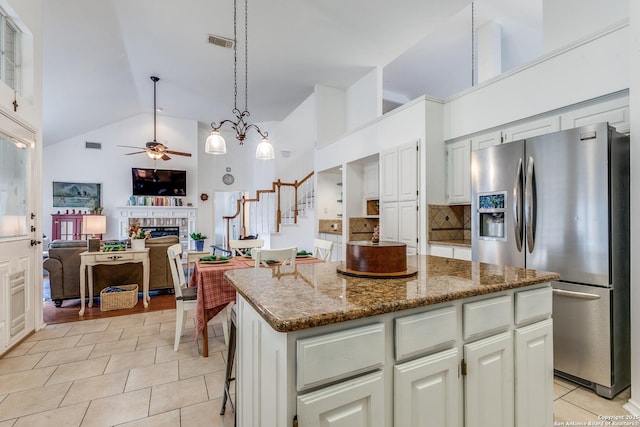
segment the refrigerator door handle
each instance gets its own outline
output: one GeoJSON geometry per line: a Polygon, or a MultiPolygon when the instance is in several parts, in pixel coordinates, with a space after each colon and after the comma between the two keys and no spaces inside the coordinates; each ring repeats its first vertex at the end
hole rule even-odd
{"type": "Polygon", "coordinates": [[[600,295],[582,292],[571,291],[559,289],[553,289],[553,294],[556,295],[569,297],[582,299],[593,300],[601,299],[600,295]]]}
{"type": "Polygon", "coordinates": [[[536,201],[535,186],[535,174],[534,161],[533,157],[529,157],[527,163],[527,171],[525,183],[525,204],[524,208],[525,214],[525,221],[527,244],[529,253],[533,252],[535,244],[535,205],[536,201]]]}
{"type": "Polygon", "coordinates": [[[516,173],[516,178],[513,189],[513,198],[514,232],[516,245],[518,252],[522,251],[523,230],[522,217],[522,176],[523,172],[522,161],[522,157],[518,161],[518,165],[516,173]]]}

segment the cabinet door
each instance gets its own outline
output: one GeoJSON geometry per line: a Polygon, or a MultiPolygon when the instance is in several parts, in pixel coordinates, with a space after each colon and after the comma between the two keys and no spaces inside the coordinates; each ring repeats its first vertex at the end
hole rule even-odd
{"type": "Polygon", "coordinates": [[[410,427],[434,426],[445,427],[458,427],[458,418],[460,410],[460,380],[458,374],[458,349],[452,349],[396,366],[394,370],[394,425],[410,427]]]}
{"type": "Polygon", "coordinates": [[[399,213],[399,206],[398,202],[386,202],[382,204],[382,209],[380,217],[380,240],[387,241],[398,241],[399,239],[398,229],[399,213]]]}
{"type": "Polygon", "coordinates": [[[470,169],[471,165],[470,154],[470,140],[464,140],[452,143],[447,145],[447,197],[448,203],[470,203],[471,199],[471,184],[470,169]]]}
{"type": "Polygon", "coordinates": [[[398,201],[398,153],[397,149],[393,149],[380,154],[380,172],[381,176],[380,185],[380,196],[383,201],[398,201]]]}
{"type": "Polygon", "coordinates": [[[552,116],[543,119],[528,121],[524,123],[507,128],[504,132],[504,142],[510,142],[553,132],[560,130],[560,116],[552,116]]]}
{"type": "Polygon", "coordinates": [[[453,246],[437,245],[431,244],[430,247],[430,255],[435,256],[450,258],[453,258],[453,246]]]}
{"type": "Polygon", "coordinates": [[[515,407],[516,421],[515,425],[522,427],[552,426],[553,420],[553,340],[552,336],[553,324],[551,318],[520,329],[515,329],[515,369],[516,385],[515,396],[516,402],[515,407]]]}
{"type": "Polygon", "coordinates": [[[418,220],[417,209],[417,201],[398,202],[398,220],[397,224],[398,232],[398,241],[407,245],[407,248],[412,247],[417,247],[418,243],[417,224],[418,220]]]}
{"type": "Polygon", "coordinates": [[[366,199],[378,199],[379,195],[379,175],[378,162],[372,162],[364,165],[364,190],[366,199]]]}
{"type": "Polygon", "coordinates": [[[467,368],[465,379],[465,427],[512,427],[514,423],[514,389],[513,366],[513,340],[511,332],[506,332],[479,341],[464,345],[464,357],[467,368]]]}
{"type": "Polygon", "coordinates": [[[417,178],[418,166],[417,143],[410,143],[402,146],[398,148],[398,200],[417,200],[417,178]]]}
{"type": "Polygon", "coordinates": [[[298,397],[297,402],[298,425],[306,427],[330,427],[355,426],[380,427],[384,426],[384,385],[382,372],[377,372],[321,389],[298,397]]]}
{"type": "Polygon", "coordinates": [[[565,113],[561,115],[561,125],[563,130],[579,127],[586,125],[607,122],[619,132],[624,133],[628,133],[630,129],[629,110],[629,102],[627,97],[608,101],[585,107],[565,113]]]}
{"type": "Polygon", "coordinates": [[[472,260],[472,253],[471,248],[463,247],[454,247],[453,250],[453,258],[461,260],[465,260],[470,261],[472,260]]]}
{"type": "Polygon", "coordinates": [[[503,143],[503,135],[502,131],[497,131],[477,136],[471,139],[471,146],[473,151],[489,147],[503,143]]]}

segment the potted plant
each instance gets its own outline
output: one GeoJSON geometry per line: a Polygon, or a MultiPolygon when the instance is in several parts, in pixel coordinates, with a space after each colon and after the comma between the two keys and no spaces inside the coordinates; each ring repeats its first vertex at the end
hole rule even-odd
{"type": "Polygon", "coordinates": [[[194,240],[195,246],[196,251],[202,252],[204,247],[204,240],[208,238],[205,234],[198,232],[194,232],[190,234],[190,237],[194,240]]]}
{"type": "Polygon", "coordinates": [[[131,240],[131,250],[139,250],[144,249],[145,245],[145,240],[151,237],[150,232],[143,230],[137,222],[130,225],[129,233],[128,234],[131,240]]]}

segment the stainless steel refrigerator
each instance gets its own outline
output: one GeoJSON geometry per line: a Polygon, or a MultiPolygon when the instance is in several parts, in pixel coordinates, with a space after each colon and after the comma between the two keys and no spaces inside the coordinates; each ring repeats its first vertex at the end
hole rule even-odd
{"type": "Polygon", "coordinates": [[[600,395],[611,398],[630,384],[629,258],[629,210],[629,137],[616,132],[607,122],[530,138],[472,152],[472,259],[476,261],[523,267],[560,273],[560,280],[553,283],[554,367],[556,374],[594,389],[600,395]]]}

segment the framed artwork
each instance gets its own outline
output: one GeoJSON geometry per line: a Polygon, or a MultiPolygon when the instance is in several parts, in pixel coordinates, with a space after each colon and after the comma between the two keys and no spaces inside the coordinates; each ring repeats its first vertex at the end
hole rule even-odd
{"type": "Polygon", "coordinates": [[[101,206],[101,184],[97,183],[81,183],[59,182],[53,182],[53,207],[75,207],[92,209],[101,206]]]}

